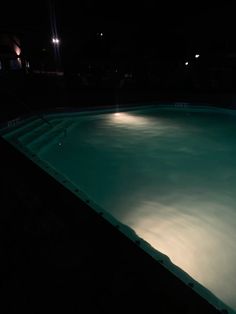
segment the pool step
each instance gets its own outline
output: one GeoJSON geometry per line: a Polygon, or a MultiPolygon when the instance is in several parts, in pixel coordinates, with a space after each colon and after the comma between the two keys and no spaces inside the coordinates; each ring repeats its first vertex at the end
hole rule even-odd
{"type": "Polygon", "coordinates": [[[51,134],[51,133],[42,141],[36,146],[30,146],[29,149],[33,151],[33,152],[37,154],[45,152],[48,149],[52,146],[56,144],[62,143],[67,140],[68,136],[70,131],[77,126],[77,123],[71,123],[71,125],[67,127],[65,135],[64,130],[61,130],[61,132],[57,132],[56,134],[51,134]]]}
{"type": "Polygon", "coordinates": [[[39,126],[28,132],[18,137],[18,139],[22,144],[27,145],[29,144],[47,132],[51,130],[59,124],[61,123],[61,120],[56,119],[54,120],[50,120],[50,124],[52,125],[48,125],[47,123],[43,123],[39,126]]]}
{"type": "Polygon", "coordinates": [[[45,147],[48,147],[53,144],[56,143],[68,135],[68,133],[74,126],[75,128],[76,123],[73,123],[71,120],[67,121],[64,121],[56,126],[55,128],[49,130],[39,137],[33,141],[32,141],[27,145],[29,149],[33,151],[34,153],[38,153],[42,151],[45,147]],[[66,133],[65,135],[65,131],[66,129],[66,133]]]}
{"type": "Polygon", "coordinates": [[[9,140],[15,138],[19,139],[18,138],[26,133],[30,132],[36,127],[38,127],[42,125],[43,121],[40,119],[35,119],[32,121],[15,128],[7,133],[6,133],[4,137],[9,140]]]}
{"type": "Polygon", "coordinates": [[[58,132],[63,131],[66,127],[67,129],[68,124],[70,124],[70,123],[67,119],[66,121],[60,120],[58,124],[56,126],[52,127],[49,126],[44,132],[40,132],[42,133],[37,136],[31,138],[33,139],[26,144],[29,145],[33,145],[41,141],[42,139],[50,137],[50,134],[56,135],[58,132]]]}

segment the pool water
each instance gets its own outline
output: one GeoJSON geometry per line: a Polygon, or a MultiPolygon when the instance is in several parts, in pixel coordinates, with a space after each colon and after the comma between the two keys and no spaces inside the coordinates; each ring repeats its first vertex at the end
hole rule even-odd
{"type": "Polygon", "coordinates": [[[229,306],[236,310],[236,136],[236,116],[226,111],[206,110],[162,108],[143,109],[117,112],[106,112],[84,115],[55,115],[47,116],[53,128],[38,119],[4,136],[10,140],[15,139],[70,180],[92,200],[123,224],[133,229],[139,237],[148,242],[152,247],[168,256],[173,263],[182,269],[229,306]]]}

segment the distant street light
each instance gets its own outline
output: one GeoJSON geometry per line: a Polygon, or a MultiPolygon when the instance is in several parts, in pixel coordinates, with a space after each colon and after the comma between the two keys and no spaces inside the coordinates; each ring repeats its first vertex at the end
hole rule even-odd
{"type": "Polygon", "coordinates": [[[59,38],[55,37],[52,38],[52,43],[55,45],[59,45],[60,43],[60,42],[59,38]]]}
{"type": "Polygon", "coordinates": [[[54,54],[55,62],[56,72],[59,73],[61,69],[61,63],[60,46],[60,40],[57,36],[53,36],[52,38],[52,42],[54,54]]]}
{"type": "Polygon", "coordinates": [[[104,35],[104,33],[102,32],[98,32],[97,34],[98,38],[102,38],[104,35]]]}
{"type": "Polygon", "coordinates": [[[189,64],[189,62],[185,62],[185,66],[188,66],[189,64]]]}
{"type": "Polygon", "coordinates": [[[201,56],[199,54],[195,54],[195,58],[199,58],[201,56]]]}
{"type": "Polygon", "coordinates": [[[58,36],[57,26],[57,22],[55,0],[48,0],[49,6],[50,19],[51,29],[51,41],[53,48],[55,63],[55,68],[57,73],[58,73],[62,70],[61,55],[60,47],[61,41],[58,36]]]}

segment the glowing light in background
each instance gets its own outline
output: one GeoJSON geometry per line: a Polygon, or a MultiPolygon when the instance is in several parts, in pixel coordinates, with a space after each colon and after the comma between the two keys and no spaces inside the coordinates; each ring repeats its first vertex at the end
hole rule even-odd
{"type": "Polygon", "coordinates": [[[60,43],[60,42],[59,38],[55,37],[52,38],[52,43],[56,45],[59,45],[60,43]]]}
{"type": "Polygon", "coordinates": [[[15,45],[15,49],[14,47],[16,55],[19,56],[20,56],[21,52],[21,51],[20,47],[16,46],[15,45]]]}
{"type": "Polygon", "coordinates": [[[199,58],[201,56],[199,54],[195,54],[195,58],[199,58]]]}
{"type": "Polygon", "coordinates": [[[62,65],[61,63],[60,44],[61,42],[58,35],[57,27],[56,8],[55,1],[53,0],[49,0],[50,10],[50,14],[51,32],[51,41],[53,46],[54,54],[55,65],[55,69],[58,74],[61,72],[62,65]]]}
{"type": "Polygon", "coordinates": [[[185,66],[188,66],[189,64],[189,62],[187,60],[185,63],[185,66]]]}

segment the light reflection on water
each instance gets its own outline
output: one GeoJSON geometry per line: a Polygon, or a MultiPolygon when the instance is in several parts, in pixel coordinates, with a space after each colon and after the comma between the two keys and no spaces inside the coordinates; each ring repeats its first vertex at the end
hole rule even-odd
{"type": "Polygon", "coordinates": [[[67,138],[62,149],[55,145],[41,155],[74,182],[97,203],[122,222],[135,230],[137,234],[148,242],[156,249],[169,256],[173,262],[210,290],[224,302],[236,309],[236,146],[234,137],[236,133],[235,119],[223,115],[178,113],[166,112],[144,114],[138,113],[103,114],[78,123],[78,127],[67,138]]]}
{"type": "Polygon", "coordinates": [[[158,203],[158,199],[153,202],[145,202],[135,210],[135,215],[129,214],[125,219],[129,224],[139,235],[153,246],[171,258],[172,262],[177,265],[206,287],[210,288],[212,292],[219,296],[230,304],[235,306],[235,293],[236,289],[235,270],[236,253],[235,248],[236,213],[231,211],[227,205],[217,204],[217,196],[213,202],[184,202],[185,196],[183,195],[179,202],[175,202],[171,207],[158,203]]]}

